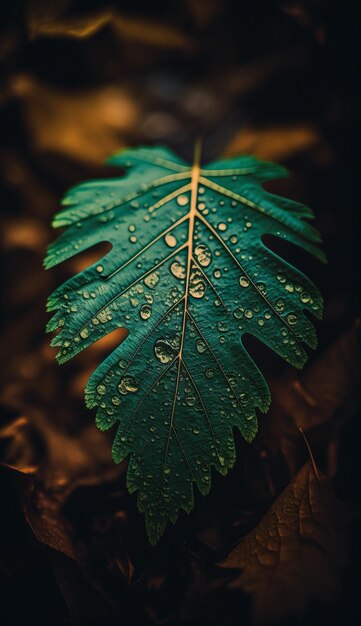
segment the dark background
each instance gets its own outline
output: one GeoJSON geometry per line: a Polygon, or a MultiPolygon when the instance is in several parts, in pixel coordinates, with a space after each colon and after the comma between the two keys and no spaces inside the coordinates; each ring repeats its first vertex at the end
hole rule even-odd
{"type": "Polygon", "coordinates": [[[230,586],[231,575],[216,565],[258,522],[310,455],[293,421],[298,412],[316,461],[331,481],[339,500],[347,506],[352,525],[339,574],[340,593],[322,602],[303,597],[298,617],[280,614],[276,624],[358,623],[360,432],[357,395],[359,357],[357,323],[359,292],[359,67],[357,3],[314,0],[296,2],[208,0],[102,2],[62,0],[20,2],[2,2],[0,10],[0,156],[3,299],[0,435],[0,624],[100,624],[105,625],[198,624],[223,625],[250,624],[252,599],[240,585],[230,586]],[[60,369],[44,332],[46,298],[56,285],[94,259],[90,253],[46,274],[42,267],[44,249],[54,236],[49,225],[65,190],[78,181],[115,174],[103,165],[104,159],[125,144],[162,143],[191,159],[195,134],[204,135],[204,159],[245,152],[287,165],[291,178],[273,184],[272,189],[313,207],[329,263],[324,267],[291,247],[280,250],[316,281],[325,297],[325,319],[317,325],[320,346],[301,376],[260,345],[249,341],[249,349],[275,390],[271,415],[261,417],[261,433],[250,447],[237,437],[238,463],[226,479],[214,475],[212,492],[206,500],[197,495],[195,511],[169,530],[156,548],[148,546],[142,519],[125,487],[125,465],[113,466],[110,457],[111,436],[95,430],[93,413],[84,408],[82,390],[89,374],[117,342],[113,334],[60,369]],[[317,403],[304,408],[305,397],[291,395],[304,384],[317,403]]]}

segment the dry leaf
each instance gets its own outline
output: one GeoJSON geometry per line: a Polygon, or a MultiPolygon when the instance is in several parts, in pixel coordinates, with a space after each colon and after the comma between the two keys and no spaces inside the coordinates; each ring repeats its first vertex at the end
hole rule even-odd
{"type": "Polygon", "coordinates": [[[273,386],[274,397],[277,404],[287,415],[291,416],[296,426],[305,430],[326,423],[341,410],[344,417],[356,406],[358,397],[360,374],[360,325],[358,320],[352,327],[338,338],[315,362],[310,365],[295,379],[294,374],[285,385],[285,380],[276,382],[273,386]]]}
{"type": "MultiPolygon", "coordinates": [[[[357,320],[352,327],[344,333],[317,359],[300,373],[297,378],[293,374],[285,379],[274,381],[272,388],[274,405],[268,425],[271,429],[274,415],[282,413],[282,421],[286,427],[285,415],[289,418],[290,422],[291,433],[296,434],[299,427],[305,430],[324,424],[336,416],[343,422],[356,407],[358,401],[360,373],[360,325],[357,320]]],[[[284,428],[278,431],[278,436],[284,428]]]]}
{"type": "Polygon", "coordinates": [[[224,151],[226,156],[231,156],[242,153],[247,154],[252,154],[261,159],[278,161],[282,161],[300,152],[313,149],[321,143],[321,138],[318,130],[308,124],[287,126],[256,128],[249,127],[241,129],[232,139],[224,151]]]}
{"type": "Polygon", "coordinates": [[[47,85],[36,79],[26,75],[20,75],[13,79],[12,93],[20,100],[24,110],[24,118],[36,152],[61,154],[91,164],[101,164],[107,157],[125,144],[137,121],[139,110],[134,98],[123,89],[114,86],[80,92],[68,91],[47,85]]]}
{"type": "Polygon", "coordinates": [[[35,15],[29,15],[28,22],[28,31],[30,39],[41,37],[66,37],[80,39],[90,37],[105,27],[110,26],[119,37],[124,41],[139,43],[161,48],[171,49],[190,50],[194,47],[189,37],[176,27],[151,20],[132,17],[120,13],[110,8],[105,8],[98,11],[67,17],[61,16],[35,15]]]}
{"type": "Polygon", "coordinates": [[[341,590],[339,572],[345,561],[346,545],[345,519],[337,502],[330,485],[324,476],[317,477],[310,461],[303,467],[276,501],[258,526],[248,535],[244,541],[235,546],[221,564],[221,568],[236,568],[241,570],[230,583],[231,588],[240,588],[252,597],[253,623],[259,625],[272,624],[292,614],[301,617],[306,611],[311,599],[329,603],[334,602],[341,590]]]}
{"type": "Polygon", "coordinates": [[[94,426],[86,427],[79,434],[72,436],[55,429],[40,412],[34,412],[31,421],[21,417],[2,427],[0,437],[7,444],[3,451],[1,464],[22,474],[31,475],[32,479],[24,491],[24,510],[27,520],[38,540],[74,558],[78,558],[76,550],[71,539],[70,530],[63,516],[62,510],[65,503],[73,491],[80,486],[97,486],[113,480],[119,480],[125,467],[117,467],[110,462],[108,446],[94,426]]]}
{"type": "Polygon", "coordinates": [[[16,419],[0,427],[0,443],[2,451],[1,458],[1,465],[27,475],[31,475],[35,473],[38,467],[37,461],[37,456],[35,452],[36,442],[36,435],[29,422],[25,417],[21,416],[16,419]]]}

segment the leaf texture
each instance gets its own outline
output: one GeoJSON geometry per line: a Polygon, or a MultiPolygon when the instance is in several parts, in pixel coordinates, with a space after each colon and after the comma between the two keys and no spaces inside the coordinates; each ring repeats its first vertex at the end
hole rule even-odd
{"type": "Polygon", "coordinates": [[[334,602],[340,594],[341,588],[340,570],[345,566],[347,552],[349,525],[348,512],[345,507],[338,502],[327,479],[308,462],[298,473],[280,496],[256,528],[241,542],[234,547],[220,565],[224,568],[232,568],[241,570],[231,582],[231,588],[240,588],[251,595],[253,602],[252,610],[253,624],[263,626],[282,622],[291,614],[303,617],[312,598],[325,603],[334,602]]]}
{"type": "Polygon", "coordinates": [[[198,141],[192,167],[164,147],[143,147],[125,150],[111,158],[109,164],[126,169],[125,177],[83,183],[70,190],[63,201],[64,208],[55,218],[53,227],[67,227],[63,234],[49,248],[45,263],[47,269],[101,242],[110,242],[112,249],[99,261],[66,282],[49,297],[48,308],[55,313],[48,325],[48,331],[58,331],[51,345],[59,346],[57,359],[61,364],[118,327],[128,329],[129,335],[94,372],[85,388],[87,406],[97,408],[97,426],[103,431],[117,424],[112,456],[117,463],[129,456],[128,489],[138,492],[138,507],[145,513],[148,536],[153,544],[159,539],[169,519],[174,523],[181,508],[188,512],[193,508],[193,482],[204,495],[210,491],[212,465],[224,475],[235,463],[234,426],[249,443],[257,433],[257,409],[266,413],[271,400],[266,381],[242,344],[242,335],[251,333],[295,367],[301,367],[308,357],[304,346],[316,347],[316,332],[304,311],[322,316],[322,299],[317,288],[299,271],[268,248],[261,239],[268,233],[297,245],[323,261],[318,232],[304,218],[312,218],[312,212],[302,204],[267,193],[261,183],[287,174],[283,167],[243,156],[201,165],[198,141]]]}

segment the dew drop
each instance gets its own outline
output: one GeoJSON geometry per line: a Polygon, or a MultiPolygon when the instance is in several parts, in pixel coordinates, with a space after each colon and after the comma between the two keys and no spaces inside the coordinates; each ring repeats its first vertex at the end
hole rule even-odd
{"type": "Polygon", "coordinates": [[[119,392],[123,395],[125,395],[129,393],[134,393],[139,390],[138,389],[138,384],[136,380],[133,376],[125,376],[120,382],[118,386],[118,388],[119,392]]]}
{"type": "Polygon", "coordinates": [[[168,363],[174,359],[176,355],[176,351],[174,347],[167,340],[159,339],[156,343],[154,349],[156,358],[162,363],[164,364],[168,363]]]}
{"type": "Polygon", "coordinates": [[[192,297],[199,299],[203,297],[206,291],[206,284],[202,277],[201,273],[197,270],[191,273],[190,277],[189,288],[189,292],[192,297]]]}
{"type": "Polygon", "coordinates": [[[227,229],[227,224],[226,224],[222,222],[218,224],[218,229],[221,231],[226,231],[227,229]]]}
{"type": "Polygon", "coordinates": [[[251,319],[253,316],[253,311],[250,309],[246,309],[244,313],[245,317],[249,319],[251,319]]]}
{"type": "Polygon", "coordinates": [[[141,319],[146,320],[150,317],[152,313],[152,309],[150,305],[146,304],[144,304],[141,308],[139,312],[141,319]]]}
{"type": "Polygon", "coordinates": [[[199,353],[204,353],[207,349],[206,345],[202,339],[198,339],[196,343],[196,348],[199,353]]]}
{"type": "Polygon", "coordinates": [[[240,397],[241,404],[244,405],[248,404],[248,395],[245,393],[241,393],[239,397],[240,397]]]}
{"type": "Polygon", "coordinates": [[[101,384],[99,384],[96,389],[98,394],[101,395],[105,395],[106,393],[106,389],[105,385],[101,384]]]}
{"type": "Polygon", "coordinates": [[[241,276],[239,280],[240,285],[245,288],[247,288],[248,287],[250,283],[248,278],[244,276],[241,276]]]}
{"type": "Polygon", "coordinates": [[[240,307],[238,307],[233,313],[234,317],[237,319],[242,319],[244,312],[242,308],[240,307]]]}
{"type": "Polygon", "coordinates": [[[177,197],[177,202],[179,206],[184,206],[188,204],[189,200],[188,196],[184,195],[181,195],[177,197]]]}
{"type": "Polygon", "coordinates": [[[98,321],[101,323],[106,323],[108,320],[108,314],[106,310],[103,310],[102,312],[101,310],[97,316],[98,321]]]}
{"type": "Polygon", "coordinates": [[[144,282],[148,288],[153,289],[154,289],[159,281],[159,277],[157,273],[155,271],[144,278],[144,282]]]}
{"type": "Polygon", "coordinates": [[[165,235],[165,240],[166,244],[171,248],[174,248],[177,244],[177,240],[175,236],[171,233],[167,233],[167,235],[165,235]]]}
{"type": "Polygon", "coordinates": [[[177,261],[174,261],[171,265],[170,269],[172,274],[177,278],[181,280],[185,278],[186,273],[184,265],[183,265],[177,261]]]}
{"type": "Polygon", "coordinates": [[[305,304],[311,301],[309,300],[311,299],[309,294],[305,292],[302,292],[300,295],[301,302],[305,304]]]}
{"type": "Polygon", "coordinates": [[[236,386],[238,381],[237,379],[237,375],[233,373],[230,373],[227,378],[228,378],[228,381],[231,387],[235,387],[236,386]]]}
{"type": "Polygon", "coordinates": [[[207,267],[211,263],[211,259],[212,257],[210,249],[204,244],[200,244],[196,246],[195,250],[195,254],[197,258],[197,262],[203,267],[207,267]]]}
{"type": "Polygon", "coordinates": [[[102,265],[98,265],[96,268],[96,270],[98,273],[102,273],[104,271],[104,267],[102,265]]]}
{"type": "Polygon", "coordinates": [[[291,325],[295,325],[297,323],[298,319],[296,315],[294,314],[288,314],[287,317],[287,322],[291,325]]]}

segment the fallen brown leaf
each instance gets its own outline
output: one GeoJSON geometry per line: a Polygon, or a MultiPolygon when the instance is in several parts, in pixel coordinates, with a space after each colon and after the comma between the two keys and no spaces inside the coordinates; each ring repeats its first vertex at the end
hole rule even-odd
{"type": "Polygon", "coordinates": [[[190,50],[194,47],[189,37],[179,29],[173,26],[147,19],[141,19],[128,16],[108,7],[100,10],[79,15],[67,16],[56,16],[40,14],[29,14],[28,21],[28,32],[30,40],[40,37],[66,37],[80,39],[90,37],[107,26],[111,27],[122,40],[144,44],[162,48],[190,50]]]}
{"type": "Polygon", "coordinates": [[[253,623],[259,625],[273,624],[291,615],[303,616],[312,599],[332,604],[341,592],[340,571],[345,562],[346,543],[345,517],[325,476],[316,473],[312,463],[308,462],[299,472],[269,510],[259,525],[247,536],[245,540],[234,547],[220,565],[224,568],[232,568],[241,570],[232,580],[230,584],[231,588],[239,588],[252,596],[252,607],[253,623]]]}
{"type": "Polygon", "coordinates": [[[27,75],[19,75],[12,80],[11,91],[14,97],[20,101],[24,111],[24,118],[36,152],[61,154],[90,164],[98,164],[126,144],[131,130],[135,125],[139,111],[138,105],[134,98],[123,89],[113,86],[108,86],[76,93],[44,84],[39,80],[27,75]]]}
{"type": "Polygon", "coordinates": [[[354,325],[344,333],[317,359],[300,374],[298,378],[292,377],[286,385],[284,380],[276,382],[273,386],[273,397],[275,401],[288,415],[292,416],[297,427],[306,430],[327,422],[341,409],[344,415],[348,408],[354,408],[357,401],[360,376],[360,325],[357,320],[354,325]]]}
{"type": "Polygon", "coordinates": [[[34,412],[31,421],[22,416],[3,426],[0,432],[0,440],[5,441],[1,464],[31,478],[23,492],[23,505],[26,518],[38,540],[76,559],[77,553],[72,541],[70,528],[63,515],[63,507],[74,490],[82,486],[95,486],[119,479],[124,471],[124,466],[117,466],[112,461],[106,439],[93,425],[85,428],[78,434],[73,436],[57,429],[47,421],[40,412],[34,412]]]}
{"type": "Polygon", "coordinates": [[[303,151],[314,149],[320,144],[321,138],[317,129],[307,124],[299,125],[257,128],[244,128],[236,134],[226,148],[224,152],[226,156],[230,156],[238,154],[252,154],[261,159],[276,161],[281,161],[303,151]]]}
{"type": "Polygon", "coordinates": [[[3,450],[1,457],[1,465],[20,472],[27,475],[32,475],[38,470],[38,461],[33,440],[35,435],[35,431],[31,426],[25,417],[21,416],[7,424],[0,427],[0,443],[3,450]]]}

